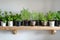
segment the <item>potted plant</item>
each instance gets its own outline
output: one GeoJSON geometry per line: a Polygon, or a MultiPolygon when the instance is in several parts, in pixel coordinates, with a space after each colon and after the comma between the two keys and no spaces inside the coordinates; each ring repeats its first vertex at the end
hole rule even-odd
{"type": "Polygon", "coordinates": [[[28,9],[24,9],[24,7],[22,11],[21,9],[21,17],[24,22],[23,21],[23,25],[28,26],[29,25],[30,15],[31,15],[28,9]]]}
{"type": "Polygon", "coordinates": [[[47,19],[46,15],[42,14],[44,13],[39,13],[39,19],[44,27],[45,26],[47,25],[47,19]]]}
{"type": "Polygon", "coordinates": [[[9,13],[11,14],[7,16],[9,17],[7,18],[8,20],[8,26],[12,27],[13,25],[13,15],[11,11],[9,13]]]}
{"type": "Polygon", "coordinates": [[[40,17],[37,15],[40,15],[36,12],[32,12],[31,15],[31,25],[34,26],[36,25],[36,20],[40,21],[39,20],[38,18],[40,17]]]}
{"type": "Polygon", "coordinates": [[[56,26],[60,26],[60,12],[59,10],[56,14],[56,18],[54,19],[56,19],[55,24],[56,26]]]}
{"type": "Polygon", "coordinates": [[[21,20],[21,15],[20,14],[16,14],[14,18],[15,22],[16,27],[17,26],[21,26],[22,18],[21,20]]]}
{"type": "Polygon", "coordinates": [[[2,17],[1,26],[6,27],[6,21],[7,23],[6,17],[2,17]]]}
{"type": "Polygon", "coordinates": [[[47,18],[49,22],[49,24],[52,28],[53,27],[55,26],[55,19],[56,15],[55,12],[49,11],[47,14],[47,18]]]}
{"type": "Polygon", "coordinates": [[[6,26],[8,26],[8,12],[6,11],[4,11],[4,13],[6,20],[6,26]]]}
{"type": "Polygon", "coordinates": [[[1,20],[1,26],[2,26],[6,27],[7,21],[7,11],[3,11],[5,12],[1,14],[3,15],[0,15],[1,17],[2,22],[1,20]]]}

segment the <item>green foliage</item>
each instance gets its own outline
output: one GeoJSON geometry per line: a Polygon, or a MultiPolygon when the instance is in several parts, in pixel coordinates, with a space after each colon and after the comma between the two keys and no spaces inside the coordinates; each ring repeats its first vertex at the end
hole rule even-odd
{"type": "Polygon", "coordinates": [[[55,20],[56,14],[56,12],[49,11],[47,14],[47,19],[50,20],[55,20]]]}
{"type": "Polygon", "coordinates": [[[20,14],[16,14],[15,16],[14,14],[14,20],[17,21],[22,21],[21,15],[20,14]]]}
{"type": "Polygon", "coordinates": [[[7,22],[7,17],[8,19],[7,15],[8,17],[7,12],[8,11],[4,11],[3,15],[5,15],[1,17],[1,18],[3,22],[7,22]]]}
{"type": "Polygon", "coordinates": [[[8,19],[8,13],[9,12],[5,11],[4,12],[5,15],[4,15],[7,21],[8,19]]]}
{"type": "Polygon", "coordinates": [[[60,14],[60,11],[58,11],[56,12],[60,14]]]}
{"type": "Polygon", "coordinates": [[[32,19],[30,20],[39,20],[43,21],[52,20],[60,20],[60,11],[54,12],[50,11],[46,14],[48,15],[44,15],[44,13],[33,12],[31,13],[28,9],[24,9],[24,7],[22,11],[21,9],[21,14],[12,15],[14,14],[10,11],[11,12],[4,11],[4,14],[0,8],[0,20],[4,21],[3,22],[16,20],[17,21],[28,20],[32,19]],[[9,12],[9,16],[8,14],[9,12]]]}
{"type": "Polygon", "coordinates": [[[39,20],[39,13],[35,12],[32,12],[31,16],[32,20],[39,20]]]}
{"type": "Polygon", "coordinates": [[[8,22],[7,21],[6,17],[2,17],[2,21],[4,22],[8,22]]]}
{"type": "Polygon", "coordinates": [[[43,14],[45,13],[39,13],[39,20],[43,21],[47,21],[47,19],[46,15],[43,14]]]}
{"type": "Polygon", "coordinates": [[[9,14],[10,12],[10,15],[8,15],[8,21],[13,21],[13,19],[14,17],[12,12],[10,10],[9,14]]]}
{"type": "Polygon", "coordinates": [[[28,10],[23,8],[23,10],[21,10],[21,16],[22,20],[30,20],[30,15],[31,15],[29,11],[28,10]]]}
{"type": "Polygon", "coordinates": [[[56,15],[56,20],[60,20],[60,13],[57,12],[56,15]]]}

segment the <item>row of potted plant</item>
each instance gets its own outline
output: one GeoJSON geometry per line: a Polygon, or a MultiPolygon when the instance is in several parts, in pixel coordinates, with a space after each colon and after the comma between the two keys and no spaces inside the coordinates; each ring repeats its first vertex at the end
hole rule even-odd
{"type": "Polygon", "coordinates": [[[41,26],[48,26],[48,25],[52,27],[56,26],[54,25],[59,26],[60,24],[60,11],[56,12],[50,11],[45,14],[42,12],[31,12],[27,9],[22,8],[24,9],[19,12],[21,13],[18,13],[14,14],[14,13],[10,11],[11,12],[4,11],[3,13],[0,9],[0,22],[1,26],[2,26],[6,27],[7,25],[11,27],[16,26],[36,26],[34,25],[41,26]]]}

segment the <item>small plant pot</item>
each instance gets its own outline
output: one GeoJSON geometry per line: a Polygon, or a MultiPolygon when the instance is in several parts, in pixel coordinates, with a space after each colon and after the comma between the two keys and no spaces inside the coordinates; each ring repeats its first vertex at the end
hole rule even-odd
{"type": "Polygon", "coordinates": [[[24,20],[22,20],[21,25],[24,26],[24,20]]]}
{"type": "Polygon", "coordinates": [[[24,21],[24,26],[29,26],[29,21],[27,20],[24,21]]]}
{"type": "Polygon", "coordinates": [[[21,21],[15,21],[15,26],[21,26],[21,21]]]}
{"type": "Polygon", "coordinates": [[[6,22],[1,21],[1,26],[6,27],[6,22]]]}
{"type": "Polygon", "coordinates": [[[60,20],[56,20],[55,23],[56,26],[60,26],[60,20]]]}
{"type": "Polygon", "coordinates": [[[13,21],[8,21],[8,26],[13,27],[13,21]]]}
{"type": "Polygon", "coordinates": [[[60,19],[58,22],[58,26],[60,26],[60,19]]]}
{"type": "Polygon", "coordinates": [[[40,19],[39,22],[39,26],[42,26],[42,23],[40,19]]]}
{"type": "Polygon", "coordinates": [[[55,26],[59,26],[60,25],[59,20],[55,20],[55,26]]]}
{"type": "Polygon", "coordinates": [[[49,21],[49,26],[54,27],[55,25],[55,21],[49,21]]]}
{"type": "Polygon", "coordinates": [[[40,25],[40,21],[38,20],[36,20],[36,26],[39,26],[40,25]]]}
{"type": "Polygon", "coordinates": [[[16,21],[14,19],[13,22],[13,26],[16,26],[16,23],[15,25],[16,21]]]}
{"type": "Polygon", "coordinates": [[[0,22],[0,27],[1,25],[1,20],[0,22]]]}
{"type": "Polygon", "coordinates": [[[44,26],[47,26],[47,21],[42,21],[42,25],[44,26]]]}
{"type": "Polygon", "coordinates": [[[31,21],[31,25],[34,26],[36,25],[36,21],[31,21]]]}

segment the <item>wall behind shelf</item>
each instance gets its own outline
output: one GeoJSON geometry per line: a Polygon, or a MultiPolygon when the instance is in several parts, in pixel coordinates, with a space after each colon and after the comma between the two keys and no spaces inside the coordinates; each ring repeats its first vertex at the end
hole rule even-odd
{"type": "Polygon", "coordinates": [[[56,10],[54,11],[59,10],[60,10],[60,4],[59,6],[60,1],[58,0],[0,0],[0,9],[5,10],[18,12],[23,8],[28,8],[29,10],[42,11],[47,12],[45,11],[52,10],[56,10]]]}
{"type": "MultiPolygon", "coordinates": [[[[0,0],[0,9],[10,11],[18,12],[23,8],[28,8],[31,12],[31,10],[40,11],[44,11],[45,12],[49,10],[54,10],[52,11],[60,10],[60,4],[59,6],[60,0],[0,0]]],[[[28,30],[30,31],[20,30],[22,31],[18,31],[16,35],[14,35],[9,31],[0,31],[0,40],[60,40],[60,35],[59,37],[60,33],[58,30],[57,33],[54,35],[49,34],[49,32],[47,31],[32,31],[28,30]]]]}

